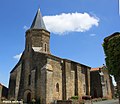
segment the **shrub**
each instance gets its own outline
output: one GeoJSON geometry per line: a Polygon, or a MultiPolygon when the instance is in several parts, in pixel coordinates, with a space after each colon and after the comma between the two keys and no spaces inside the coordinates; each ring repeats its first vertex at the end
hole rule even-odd
{"type": "Polygon", "coordinates": [[[78,100],[78,96],[72,96],[71,99],[78,100]]]}

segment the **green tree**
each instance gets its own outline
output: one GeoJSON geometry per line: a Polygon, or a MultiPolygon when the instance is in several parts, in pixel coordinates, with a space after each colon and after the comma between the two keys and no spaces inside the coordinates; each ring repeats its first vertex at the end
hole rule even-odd
{"type": "Polygon", "coordinates": [[[105,38],[104,41],[103,46],[106,57],[105,59],[106,63],[107,66],[110,73],[111,74],[114,76],[117,83],[118,92],[119,96],[119,104],[120,104],[120,33],[118,32],[115,33],[105,38]]]}

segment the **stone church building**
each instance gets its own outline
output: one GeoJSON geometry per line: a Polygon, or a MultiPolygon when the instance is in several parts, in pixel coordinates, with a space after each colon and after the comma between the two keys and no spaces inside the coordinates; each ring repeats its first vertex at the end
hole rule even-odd
{"type": "Polygon", "coordinates": [[[50,42],[49,44],[50,38],[50,33],[46,28],[40,12],[39,8],[31,26],[26,32],[26,39],[25,48],[19,61],[10,73],[9,87],[8,98],[12,100],[21,100],[21,99],[25,102],[30,102],[34,100],[35,101],[42,104],[49,104],[53,102],[55,101],[53,100],[67,100],[73,96],[77,96],[81,97],[85,95],[90,95],[90,67],[73,61],[71,60],[65,59],[52,55],[50,51],[50,42]]]}

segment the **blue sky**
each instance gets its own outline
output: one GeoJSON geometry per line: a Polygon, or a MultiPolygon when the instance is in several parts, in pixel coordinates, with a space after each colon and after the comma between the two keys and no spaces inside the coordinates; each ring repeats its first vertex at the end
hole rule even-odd
{"type": "Polygon", "coordinates": [[[1,46],[0,51],[0,83],[4,84],[4,85],[8,86],[9,78],[10,74],[9,74],[12,69],[18,61],[15,55],[19,55],[22,51],[23,52],[25,45],[25,34],[26,28],[29,28],[32,23],[34,17],[38,8],[40,7],[42,15],[44,18],[44,20],[46,16],[48,18],[44,21],[47,25],[46,27],[48,28],[51,33],[51,38],[50,43],[51,53],[57,56],[64,58],[70,59],[89,66],[94,67],[98,67],[105,63],[104,59],[105,57],[104,52],[102,47],[103,39],[107,36],[115,32],[119,32],[120,30],[120,18],[118,8],[118,0],[18,0],[1,0],[0,3],[0,32],[1,36],[0,41],[1,46]],[[58,26],[58,23],[57,19],[62,24],[58,26]],[[54,18],[52,17],[56,18],[50,21],[50,18],[54,18]],[[67,24],[73,24],[68,26],[67,24]],[[51,23],[50,27],[48,25],[51,23]],[[70,28],[68,30],[67,26],[70,28]],[[93,23],[92,20],[90,20],[93,19],[93,23]]]}

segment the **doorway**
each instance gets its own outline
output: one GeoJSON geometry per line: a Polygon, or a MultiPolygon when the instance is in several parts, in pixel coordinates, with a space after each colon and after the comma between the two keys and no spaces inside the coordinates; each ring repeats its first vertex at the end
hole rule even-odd
{"type": "Polygon", "coordinates": [[[29,104],[31,101],[31,95],[30,91],[27,95],[27,103],[29,104]]]}

